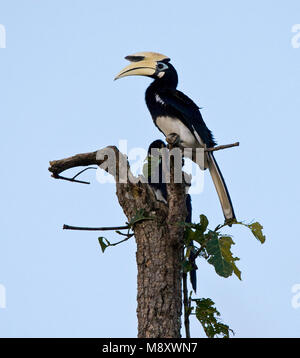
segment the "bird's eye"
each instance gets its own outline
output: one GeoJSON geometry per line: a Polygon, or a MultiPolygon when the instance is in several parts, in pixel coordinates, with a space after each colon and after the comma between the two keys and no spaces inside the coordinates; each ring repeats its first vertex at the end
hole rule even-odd
{"type": "Polygon", "coordinates": [[[157,67],[160,71],[167,69],[169,67],[167,65],[161,62],[158,62],[157,67]]]}

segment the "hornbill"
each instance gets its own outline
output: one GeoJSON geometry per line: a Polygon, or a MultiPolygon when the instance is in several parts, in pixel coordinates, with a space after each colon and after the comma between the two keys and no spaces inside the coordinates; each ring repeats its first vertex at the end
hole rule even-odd
{"type": "MultiPolygon", "coordinates": [[[[166,137],[175,134],[179,140],[179,144],[181,148],[188,148],[194,150],[198,148],[213,148],[216,144],[211,131],[207,127],[203,119],[198,106],[188,97],[183,93],[177,90],[178,78],[177,72],[170,62],[170,58],[162,54],[151,52],[140,52],[135,54],[124,57],[132,63],[126,67],[114,78],[117,79],[128,76],[137,75],[147,76],[153,78],[154,80],[147,89],[145,99],[155,125],[166,137]]],[[[226,221],[231,221],[235,219],[235,215],[230,196],[220,169],[214,157],[213,152],[207,151],[204,154],[204,169],[208,168],[212,177],[213,182],[217,191],[223,212],[226,221]]]]}
{"type": "MultiPolygon", "coordinates": [[[[166,148],[166,144],[161,140],[154,140],[150,145],[148,149],[147,156],[147,160],[148,164],[147,169],[148,183],[153,189],[155,193],[157,200],[167,203],[167,190],[166,183],[167,179],[164,173],[162,161],[162,156],[161,149],[166,148]]],[[[195,263],[195,253],[193,249],[193,241],[189,244],[192,249],[190,250],[189,261],[191,265],[192,269],[190,272],[190,279],[193,290],[196,292],[197,285],[196,284],[196,273],[197,267],[195,263]]],[[[186,203],[187,215],[185,221],[187,223],[192,223],[192,213],[191,196],[187,193],[188,189],[187,185],[186,192],[186,203]]],[[[182,160],[182,166],[185,164],[182,160]]]]}

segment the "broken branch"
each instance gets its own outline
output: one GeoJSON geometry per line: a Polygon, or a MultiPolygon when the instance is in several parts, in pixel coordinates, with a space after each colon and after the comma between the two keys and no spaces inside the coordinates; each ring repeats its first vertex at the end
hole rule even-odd
{"type": "Polygon", "coordinates": [[[113,146],[109,146],[94,152],[79,154],[66,158],[59,160],[50,161],[50,167],[47,169],[52,173],[52,177],[56,179],[60,179],[88,184],[88,182],[78,181],[80,180],[75,180],[78,174],[82,173],[84,170],[79,173],[72,178],[65,178],[59,174],[69,169],[81,166],[85,166],[96,165],[98,166],[110,174],[115,178],[116,182],[128,182],[128,180],[134,182],[134,177],[130,170],[126,155],[122,154],[117,147],[113,146]]]}

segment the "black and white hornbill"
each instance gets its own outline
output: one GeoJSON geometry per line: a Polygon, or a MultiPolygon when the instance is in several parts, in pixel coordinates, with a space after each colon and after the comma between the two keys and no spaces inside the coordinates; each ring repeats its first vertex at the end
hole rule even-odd
{"type": "MultiPolygon", "coordinates": [[[[154,140],[150,145],[148,149],[147,158],[148,165],[147,169],[148,183],[153,189],[155,193],[157,200],[167,203],[167,197],[166,176],[163,169],[162,160],[162,156],[161,149],[166,148],[166,144],[161,140],[154,140]]],[[[190,279],[193,290],[196,292],[197,285],[196,284],[196,273],[197,267],[195,263],[195,254],[193,249],[190,249],[189,261],[193,269],[190,272],[190,279]]],[[[188,189],[187,186],[186,195],[186,203],[187,215],[185,220],[187,224],[192,222],[192,213],[191,196],[187,193],[188,189]]],[[[193,247],[193,241],[189,244],[193,247]]]]}
{"type": "MultiPolygon", "coordinates": [[[[214,147],[216,143],[211,132],[207,127],[203,119],[198,107],[191,99],[181,92],[176,89],[178,82],[177,72],[170,62],[170,58],[158,53],[150,52],[142,52],[124,57],[132,63],[125,68],[114,78],[117,79],[127,76],[138,75],[147,76],[155,79],[146,90],[146,102],[154,123],[158,128],[166,137],[173,134],[179,136],[181,147],[194,149],[199,148],[209,148],[214,147]]],[[[212,152],[205,152],[204,157],[204,169],[208,168],[212,177],[213,182],[217,191],[225,219],[230,221],[235,219],[235,215],[230,196],[221,172],[212,152]]]]}

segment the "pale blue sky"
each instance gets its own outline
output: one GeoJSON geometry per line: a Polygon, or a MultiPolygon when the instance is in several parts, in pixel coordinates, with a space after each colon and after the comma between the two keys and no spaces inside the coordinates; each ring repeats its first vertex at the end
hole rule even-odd
{"type": "MultiPolygon", "coordinates": [[[[204,119],[220,144],[240,141],[241,147],[215,153],[227,181],[238,218],[245,221],[258,220],[263,224],[267,240],[263,246],[244,228],[235,227],[226,231],[234,236],[233,253],[241,259],[238,265],[242,272],[242,283],[235,277],[225,279],[217,276],[212,266],[203,261],[198,266],[198,297],[209,297],[215,301],[224,321],[236,332],[236,337],[300,337],[300,310],[292,307],[292,286],[300,282],[300,242],[298,227],[300,209],[298,143],[299,133],[300,50],[292,47],[292,25],[300,23],[300,4],[299,0],[195,1],[106,1],[86,0],[0,1],[0,21],[7,31],[6,48],[0,50],[0,114],[1,192],[0,283],[6,287],[7,309],[0,309],[0,337],[135,337],[137,332],[135,242],[131,241],[101,253],[96,233],[62,231],[62,224],[89,226],[122,225],[126,219],[118,203],[113,184],[99,185],[92,170],[84,175],[93,182],[90,186],[53,180],[47,171],[48,161],[118,143],[119,139],[127,139],[129,148],[145,147],[153,140],[162,137],[153,124],[144,101],[144,93],[150,79],[133,77],[114,82],[113,78],[126,63],[124,56],[139,51],[158,51],[169,56],[179,75],[179,87],[201,107],[204,119]]],[[[207,215],[213,228],[224,219],[210,177],[205,173],[204,193],[192,197],[194,221],[202,213],[207,215]]],[[[192,336],[204,336],[197,322],[192,321],[192,336]]],[[[116,236],[110,233],[105,236],[113,241],[116,236]]]]}

